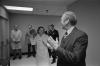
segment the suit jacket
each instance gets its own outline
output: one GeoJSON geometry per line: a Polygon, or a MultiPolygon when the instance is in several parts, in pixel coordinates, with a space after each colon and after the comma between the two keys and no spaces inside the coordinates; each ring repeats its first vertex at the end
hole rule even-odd
{"type": "Polygon", "coordinates": [[[69,34],[65,39],[64,37],[62,38],[60,47],[58,47],[57,52],[56,50],[58,57],[58,59],[57,66],[86,66],[85,60],[86,56],[86,51],[88,43],[88,37],[86,33],[80,30],[75,27],[71,33],[72,34],[69,34]]]}
{"type": "Polygon", "coordinates": [[[59,34],[58,30],[54,29],[53,31],[51,30],[49,30],[48,34],[47,32],[45,33],[49,36],[51,36],[55,41],[57,37],[59,41],[59,34]]]}

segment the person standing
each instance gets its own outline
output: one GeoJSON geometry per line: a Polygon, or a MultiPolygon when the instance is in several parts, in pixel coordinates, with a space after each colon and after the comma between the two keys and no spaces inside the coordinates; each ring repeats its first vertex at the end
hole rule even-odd
{"type": "Polygon", "coordinates": [[[61,20],[62,27],[65,31],[66,29],[66,32],[63,37],[61,41],[61,43],[62,44],[58,45],[58,40],[56,40],[56,41],[51,38],[48,39],[48,41],[53,48],[55,50],[58,57],[57,66],[86,66],[86,61],[85,63],[86,55],[86,51],[88,44],[88,36],[85,32],[81,30],[76,27],[77,22],[75,13],[71,11],[67,11],[62,15],[61,20]]]}
{"type": "Polygon", "coordinates": [[[14,56],[13,59],[16,59],[17,57],[17,53],[20,60],[22,58],[21,47],[21,42],[22,36],[22,32],[19,28],[18,30],[18,25],[15,25],[13,30],[11,32],[11,37],[12,43],[11,44],[13,51],[14,56]]]}
{"type": "MultiPolygon", "coordinates": [[[[58,30],[55,29],[53,24],[49,25],[48,27],[49,31],[48,29],[47,35],[52,37],[54,40],[58,39],[59,41],[59,34],[58,30]]],[[[52,64],[56,62],[56,58],[57,58],[55,50],[48,49],[50,50],[48,50],[50,54],[50,57],[51,55],[53,59],[51,63],[52,63],[52,64]]]]}
{"type": "Polygon", "coordinates": [[[49,57],[48,48],[49,48],[47,43],[49,43],[47,41],[48,37],[49,36],[45,34],[45,30],[44,27],[40,26],[41,27],[38,27],[37,33],[38,33],[34,40],[34,42],[36,45],[36,56],[37,66],[50,66],[50,62],[49,57]]]}
{"type": "Polygon", "coordinates": [[[32,26],[32,25],[27,26],[29,27],[28,32],[26,34],[25,38],[25,42],[28,46],[28,57],[32,56],[31,55],[31,54],[35,57],[36,52],[35,49],[35,44],[33,43],[34,39],[37,34],[35,30],[32,26]],[[32,54],[31,52],[32,50],[32,54]]]}
{"type": "Polygon", "coordinates": [[[35,46],[36,46],[34,42],[34,40],[37,34],[34,28],[30,31],[30,40],[32,48],[32,54],[34,58],[36,54],[35,46]]]}
{"type": "MultiPolygon", "coordinates": [[[[46,35],[51,36],[52,35],[51,31],[52,33],[51,28],[51,27],[52,26],[48,25],[47,30],[45,32],[46,35]]],[[[52,51],[49,47],[48,49],[50,59],[52,55],[52,51]]]]}

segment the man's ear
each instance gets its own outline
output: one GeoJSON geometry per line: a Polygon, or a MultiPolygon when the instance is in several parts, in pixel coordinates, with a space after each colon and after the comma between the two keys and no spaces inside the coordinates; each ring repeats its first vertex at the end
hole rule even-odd
{"type": "Polygon", "coordinates": [[[77,24],[77,20],[70,20],[70,24],[73,26],[75,26],[77,24]]]}

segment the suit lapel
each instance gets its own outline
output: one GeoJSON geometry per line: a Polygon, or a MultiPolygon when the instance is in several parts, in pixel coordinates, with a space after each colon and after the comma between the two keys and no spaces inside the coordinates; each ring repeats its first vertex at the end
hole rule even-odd
{"type": "Polygon", "coordinates": [[[63,37],[61,41],[61,47],[66,48],[68,48],[71,44],[72,40],[74,37],[74,33],[76,32],[77,28],[75,27],[71,33],[67,36],[66,37],[66,38],[63,37]]]}

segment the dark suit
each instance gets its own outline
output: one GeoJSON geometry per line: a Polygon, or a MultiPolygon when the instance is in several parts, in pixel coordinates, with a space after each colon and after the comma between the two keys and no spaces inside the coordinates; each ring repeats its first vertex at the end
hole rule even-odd
{"type": "Polygon", "coordinates": [[[58,30],[54,30],[56,29],[52,30],[54,31],[50,30],[47,32],[48,31],[44,32],[49,36],[51,36],[55,41],[57,37],[59,41],[59,34],[58,30]]]}
{"type": "MultiPolygon", "coordinates": [[[[55,30],[51,31],[53,30],[49,30],[48,34],[47,32],[45,33],[49,36],[51,36],[55,41],[57,37],[59,41],[59,34],[58,30],[53,29],[55,30]]],[[[55,62],[57,57],[56,58],[56,53],[54,49],[51,53],[51,49],[48,49],[49,53],[49,57],[50,56],[52,55],[53,59],[53,62],[55,62]]]]}
{"type": "Polygon", "coordinates": [[[86,33],[82,31],[79,30],[75,27],[71,33],[72,34],[69,34],[65,39],[64,37],[62,38],[60,47],[58,47],[57,52],[56,50],[58,57],[57,66],[86,66],[85,60],[86,56],[86,51],[88,43],[88,37],[86,33]]]}

